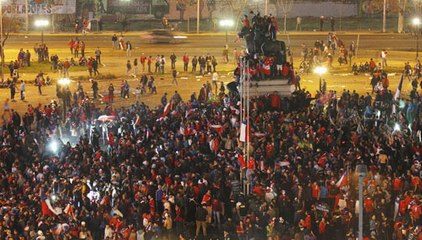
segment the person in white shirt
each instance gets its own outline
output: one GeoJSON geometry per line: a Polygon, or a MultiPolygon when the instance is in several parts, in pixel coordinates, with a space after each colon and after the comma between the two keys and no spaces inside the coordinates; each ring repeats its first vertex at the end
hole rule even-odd
{"type": "Polygon", "coordinates": [[[383,70],[387,65],[387,51],[384,49],[382,50],[380,56],[381,54],[381,64],[383,70]]]}

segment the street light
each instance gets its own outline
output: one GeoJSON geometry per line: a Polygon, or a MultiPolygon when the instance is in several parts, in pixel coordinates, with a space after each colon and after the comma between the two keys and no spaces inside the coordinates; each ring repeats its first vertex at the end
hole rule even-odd
{"type": "Polygon", "coordinates": [[[327,72],[327,68],[322,66],[318,66],[314,69],[314,73],[318,74],[319,76],[319,91],[321,91],[322,77],[322,75],[326,73],[327,72]]]}
{"type": "Polygon", "coordinates": [[[219,23],[221,27],[224,27],[226,32],[226,46],[228,43],[228,29],[234,26],[234,21],[230,19],[221,19],[219,23]]]}
{"type": "Polygon", "coordinates": [[[35,25],[37,28],[41,28],[41,35],[42,45],[44,45],[44,40],[43,36],[44,28],[49,25],[49,21],[45,19],[39,19],[34,21],[35,25]]]}
{"type": "Polygon", "coordinates": [[[58,84],[62,86],[68,86],[70,83],[70,79],[66,78],[61,78],[58,80],[58,84]]]}
{"type": "Polygon", "coordinates": [[[367,167],[366,165],[361,163],[356,166],[356,170],[355,170],[358,175],[359,179],[359,238],[357,239],[362,240],[363,238],[363,179],[367,174],[367,167]]]}
{"type": "Polygon", "coordinates": [[[419,39],[418,41],[419,35],[419,26],[421,22],[419,18],[417,17],[415,17],[412,21],[412,22],[414,26],[416,37],[416,60],[418,60],[419,43],[419,39]]]}

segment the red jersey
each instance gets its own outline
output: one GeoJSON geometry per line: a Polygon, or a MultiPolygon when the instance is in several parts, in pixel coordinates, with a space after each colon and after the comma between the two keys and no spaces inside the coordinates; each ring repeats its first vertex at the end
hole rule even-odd
{"type": "Polygon", "coordinates": [[[185,55],[183,57],[183,62],[185,63],[189,63],[189,56],[185,55]]]}
{"type": "Polygon", "coordinates": [[[146,60],[146,57],[145,56],[141,56],[140,59],[141,64],[144,65],[146,60]]]}

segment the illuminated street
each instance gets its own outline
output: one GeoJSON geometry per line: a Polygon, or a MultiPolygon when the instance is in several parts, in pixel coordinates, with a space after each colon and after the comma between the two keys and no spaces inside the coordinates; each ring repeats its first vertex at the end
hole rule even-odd
{"type": "MultiPolygon", "coordinates": [[[[166,69],[167,74],[163,76],[158,75],[156,83],[159,94],[155,95],[146,95],[141,97],[142,101],[153,106],[159,103],[162,93],[178,90],[185,99],[193,92],[198,90],[207,80],[211,81],[211,75],[198,78],[193,74],[183,72],[182,55],[187,52],[190,57],[209,54],[216,56],[219,62],[218,69],[225,73],[220,78],[226,83],[232,81],[232,73],[235,67],[232,61],[234,48],[241,49],[244,41],[234,44],[235,36],[231,34],[229,43],[231,64],[222,64],[222,52],[225,42],[225,37],[223,33],[196,35],[187,35],[188,39],[182,39],[173,44],[153,44],[148,40],[140,37],[145,32],[135,33],[129,32],[124,40],[130,40],[134,47],[131,60],[135,57],[140,57],[141,52],[154,57],[158,54],[163,54],[168,58],[174,52],[178,57],[176,64],[180,80],[178,86],[171,86],[170,68],[166,69]]],[[[116,79],[99,81],[100,91],[104,94],[109,83],[120,85],[121,80],[128,79],[132,88],[137,87],[138,81],[132,77],[126,78],[126,51],[112,50],[111,33],[104,34],[72,35],[45,35],[44,40],[49,48],[50,54],[58,54],[60,59],[71,58],[72,56],[67,46],[69,39],[77,36],[86,43],[86,56],[93,56],[97,45],[104,51],[102,56],[105,67],[100,67],[100,73],[104,75],[111,74],[116,75],[116,79]]],[[[391,72],[397,75],[390,78],[391,85],[393,89],[397,86],[405,61],[414,62],[415,38],[410,35],[363,33],[360,37],[358,60],[351,60],[358,63],[367,61],[371,58],[378,59],[377,52],[384,48],[389,50],[389,60],[391,72]]],[[[338,63],[334,61],[333,74],[327,73],[324,77],[327,81],[327,88],[340,91],[345,88],[357,91],[362,94],[371,89],[369,76],[361,74],[357,76],[352,76],[350,66],[339,67],[338,63]]],[[[300,62],[301,43],[305,43],[308,46],[313,46],[315,40],[326,40],[327,34],[311,33],[292,33],[289,37],[296,67],[300,62]]],[[[32,51],[33,44],[40,41],[40,36],[36,34],[30,34],[27,39],[23,35],[11,37],[6,44],[6,64],[17,55],[19,47],[32,51]]],[[[44,95],[40,97],[36,94],[30,94],[37,91],[35,87],[28,86],[28,101],[46,103],[55,97],[55,86],[45,87],[44,95]]],[[[318,88],[318,75],[312,74],[302,76],[302,86],[307,88],[313,94],[318,88]]],[[[40,68],[49,69],[49,63],[45,63],[45,67],[32,67],[21,71],[21,77],[26,80],[33,81],[40,68]]],[[[74,90],[79,76],[88,77],[88,71],[84,67],[75,71],[71,69],[70,74],[72,82],[69,86],[74,90]]],[[[349,33],[344,35],[339,34],[340,39],[347,44],[357,39],[356,33],[349,33]]],[[[90,92],[90,83],[86,80],[81,82],[86,90],[90,92]]],[[[58,80],[58,73],[45,72],[54,80],[58,80]]],[[[9,90],[0,90],[0,96],[5,97],[9,96],[9,90]]],[[[13,108],[20,110],[21,103],[10,103],[13,108]]],[[[411,91],[411,86],[404,84],[405,91],[411,91]]],[[[285,35],[279,35],[280,38],[288,43],[285,35]]],[[[31,57],[36,60],[35,53],[31,57]]],[[[131,101],[127,101],[123,105],[127,105],[131,101]]]]}

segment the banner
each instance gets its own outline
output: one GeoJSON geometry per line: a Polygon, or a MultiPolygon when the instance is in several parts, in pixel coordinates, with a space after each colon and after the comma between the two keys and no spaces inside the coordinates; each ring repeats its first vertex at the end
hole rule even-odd
{"type": "MultiPolygon", "coordinates": [[[[47,0],[28,0],[28,11],[29,15],[39,15],[62,14],[75,14],[76,10],[76,0],[57,0],[53,1],[47,0]]],[[[13,15],[24,16],[26,12],[26,0],[3,0],[2,4],[3,10],[6,15],[13,15]]]]}

